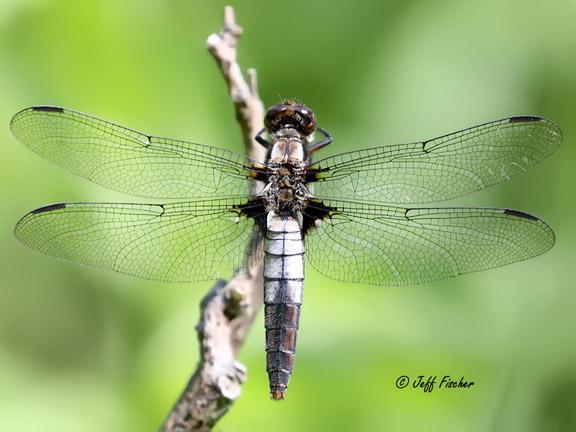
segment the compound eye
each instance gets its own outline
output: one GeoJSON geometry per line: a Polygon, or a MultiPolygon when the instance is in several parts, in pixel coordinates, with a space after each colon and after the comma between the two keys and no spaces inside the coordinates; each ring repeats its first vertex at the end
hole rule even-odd
{"type": "Polygon", "coordinates": [[[266,113],[264,120],[264,124],[266,128],[269,132],[273,132],[277,130],[280,126],[280,121],[283,116],[282,114],[287,110],[287,106],[284,104],[278,104],[269,108],[266,113]]]}
{"type": "Polygon", "coordinates": [[[302,133],[308,135],[312,134],[315,130],[316,126],[316,119],[314,113],[309,109],[305,107],[299,109],[298,112],[302,120],[302,133]]]}
{"type": "Polygon", "coordinates": [[[292,100],[288,100],[284,102],[273,106],[268,109],[265,116],[264,123],[266,128],[269,132],[274,133],[283,128],[290,127],[295,129],[307,136],[313,133],[316,128],[316,120],[313,112],[307,107],[292,100]]]}

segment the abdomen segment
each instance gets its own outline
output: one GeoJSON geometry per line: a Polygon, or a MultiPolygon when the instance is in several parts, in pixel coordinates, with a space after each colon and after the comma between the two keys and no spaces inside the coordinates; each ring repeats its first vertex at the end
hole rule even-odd
{"type": "Polygon", "coordinates": [[[291,216],[280,216],[272,214],[268,221],[267,235],[265,245],[264,278],[265,325],[266,333],[267,369],[269,379],[271,397],[276,400],[283,399],[293,369],[295,349],[303,287],[304,275],[304,248],[300,226],[295,218],[291,216]]]}

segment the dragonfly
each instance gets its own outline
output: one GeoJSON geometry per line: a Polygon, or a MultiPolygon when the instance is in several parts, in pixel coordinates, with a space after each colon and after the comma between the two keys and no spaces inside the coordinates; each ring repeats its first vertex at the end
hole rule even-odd
{"type": "Polygon", "coordinates": [[[509,179],[553,153],[561,145],[562,131],[552,122],[537,116],[516,116],[495,121],[424,141],[354,150],[312,161],[312,156],[332,142],[332,135],[318,126],[313,110],[299,102],[286,99],[266,110],[263,128],[254,139],[268,150],[264,162],[225,149],[146,134],[77,111],[51,106],[34,106],[14,115],[10,129],[21,143],[60,167],[110,189],[150,199],[151,203],[55,203],[29,212],[15,226],[16,239],[36,251],[62,259],[153,280],[181,282],[208,281],[243,265],[255,243],[262,245],[258,259],[263,259],[267,371],[272,400],[284,399],[293,368],[304,281],[305,253],[311,266],[324,276],[345,282],[379,285],[412,285],[497,267],[543,254],[553,246],[556,235],[541,219],[515,209],[421,206],[462,196],[509,179]]]}

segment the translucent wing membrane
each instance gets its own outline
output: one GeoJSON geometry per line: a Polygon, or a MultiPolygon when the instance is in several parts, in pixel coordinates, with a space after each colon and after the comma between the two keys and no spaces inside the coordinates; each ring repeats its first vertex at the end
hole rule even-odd
{"type": "Polygon", "coordinates": [[[49,160],[73,173],[86,178],[108,188],[129,194],[162,199],[182,199],[215,196],[236,196],[244,191],[248,192],[245,165],[250,165],[244,156],[222,149],[176,140],[151,136],[75,111],[53,107],[33,107],[22,111],[14,116],[11,123],[12,131],[18,140],[49,160]]]}
{"type": "Polygon", "coordinates": [[[159,205],[83,203],[55,204],[32,211],[20,220],[15,229],[16,236],[22,243],[39,252],[78,263],[112,270],[149,279],[181,282],[207,280],[227,275],[242,262],[254,225],[253,221],[241,216],[235,207],[246,202],[246,198],[240,198],[159,205]]]}
{"type": "Polygon", "coordinates": [[[340,154],[316,162],[312,167],[320,170],[320,181],[315,184],[315,194],[322,198],[367,199],[385,203],[403,204],[433,202],[449,199],[470,193],[505,180],[514,175],[527,169],[549,155],[557,149],[562,139],[561,131],[553,122],[537,117],[514,117],[477,126],[424,142],[386,146],[340,154]]]}
{"type": "MultiPolygon", "coordinates": [[[[538,117],[512,117],[419,143],[387,146],[336,155],[312,164],[309,178],[315,180],[315,195],[321,200],[312,202],[304,209],[307,250],[311,265],[326,276],[344,281],[386,285],[414,284],[504,265],[541,254],[554,245],[554,234],[546,224],[533,216],[509,209],[455,208],[406,208],[358,202],[364,200],[391,203],[418,203],[445,200],[469,193],[499,182],[527,169],[556,150],[562,138],[557,125],[538,117]]],[[[253,217],[262,225],[266,209],[260,199],[246,205],[252,162],[242,155],[213,147],[151,136],[73,111],[54,107],[33,107],[19,113],[12,119],[11,128],[20,141],[41,155],[71,172],[118,191],[152,198],[175,199],[230,197],[169,204],[108,204],[86,203],[56,204],[33,211],[20,220],[15,229],[16,235],[22,243],[40,252],[75,262],[156,280],[185,282],[213,279],[227,274],[243,262],[247,247],[260,238],[253,217]]]]}
{"type": "MultiPolygon", "coordinates": [[[[528,214],[508,209],[476,208],[432,208],[410,209],[380,205],[331,200],[324,200],[323,204],[335,208],[331,215],[310,231],[306,239],[308,257],[312,266],[325,276],[344,281],[384,285],[399,285],[420,283],[500,266],[539,255],[552,247],[555,240],[554,233],[544,222],[528,214]]],[[[319,204],[311,203],[306,212],[312,213],[319,204]]]]}

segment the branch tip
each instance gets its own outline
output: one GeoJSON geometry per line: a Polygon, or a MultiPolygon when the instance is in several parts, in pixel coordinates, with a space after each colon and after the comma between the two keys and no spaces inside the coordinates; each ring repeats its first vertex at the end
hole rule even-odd
{"type": "Polygon", "coordinates": [[[235,12],[233,6],[225,6],[224,13],[224,24],[223,28],[222,33],[229,33],[234,36],[237,41],[243,32],[243,28],[237,24],[235,17],[235,12]]]}

